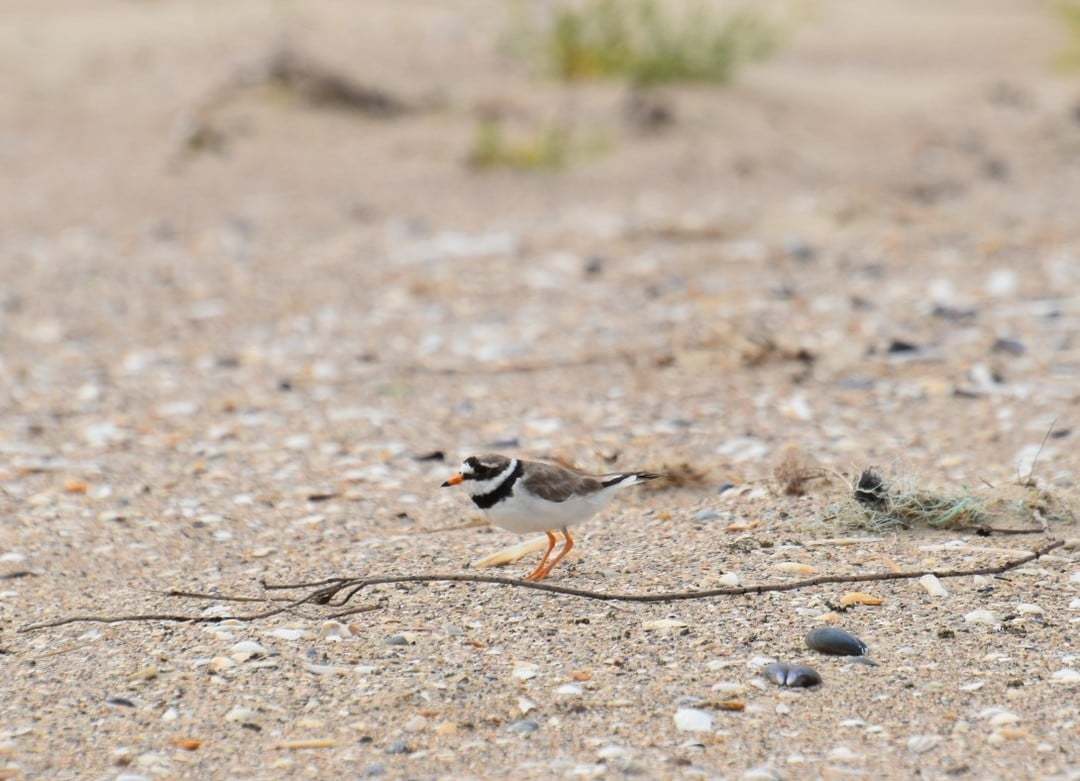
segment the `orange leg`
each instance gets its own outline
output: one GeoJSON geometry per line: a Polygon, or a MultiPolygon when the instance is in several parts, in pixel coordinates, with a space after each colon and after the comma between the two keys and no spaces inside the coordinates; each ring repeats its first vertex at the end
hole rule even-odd
{"type": "Polygon", "coordinates": [[[525,577],[525,580],[540,580],[538,576],[547,562],[550,555],[556,544],[557,539],[552,531],[547,531],[546,534],[548,538],[548,546],[546,552],[537,566],[529,575],[525,577]]]}
{"type": "Polygon", "coordinates": [[[544,580],[550,573],[574,546],[574,540],[568,529],[564,528],[562,531],[566,541],[563,547],[552,561],[536,575],[535,580],[544,580]]]}

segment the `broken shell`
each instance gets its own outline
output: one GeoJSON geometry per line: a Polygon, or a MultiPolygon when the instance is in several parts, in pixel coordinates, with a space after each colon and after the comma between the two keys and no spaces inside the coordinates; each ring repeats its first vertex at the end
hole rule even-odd
{"type": "Polygon", "coordinates": [[[847,656],[865,656],[869,650],[868,646],[858,638],[840,629],[832,627],[819,627],[806,634],[805,641],[808,647],[823,654],[847,656]]]}
{"type": "Polygon", "coordinates": [[[812,668],[800,665],[792,665],[785,663],[777,662],[764,667],[764,674],[767,679],[780,686],[791,687],[812,687],[823,683],[820,674],[812,668]]]}
{"type": "Polygon", "coordinates": [[[841,597],[839,604],[843,607],[849,607],[855,605],[878,606],[883,605],[883,598],[863,592],[848,592],[841,597]]]}

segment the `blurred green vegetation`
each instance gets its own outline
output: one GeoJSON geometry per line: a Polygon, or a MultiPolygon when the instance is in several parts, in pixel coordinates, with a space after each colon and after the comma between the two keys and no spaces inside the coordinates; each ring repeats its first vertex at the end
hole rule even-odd
{"type": "Polygon", "coordinates": [[[1060,54],[1059,62],[1064,67],[1072,69],[1080,68],[1080,0],[1061,0],[1057,4],[1056,8],[1065,26],[1069,40],[1065,50],[1060,54]]]}
{"type": "Polygon", "coordinates": [[[488,119],[478,123],[467,160],[470,167],[480,170],[500,168],[523,171],[549,171],[562,170],[573,163],[604,152],[608,145],[603,138],[598,137],[585,141],[579,139],[565,126],[553,125],[539,129],[509,133],[501,121],[488,119]]]}
{"type": "Polygon", "coordinates": [[[583,4],[557,6],[547,27],[528,33],[530,46],[558,78],[569,81],[604,78],[624,79],[638,85],[650,85],[679,82],[727,83],[741,65],[767,57],[777,48],[783,36],[780,26],[756,11],[744,10],[722,15],[699,4],[687,8],[684,13],[672,13],[658,0],[585,0],[583,4]]]}

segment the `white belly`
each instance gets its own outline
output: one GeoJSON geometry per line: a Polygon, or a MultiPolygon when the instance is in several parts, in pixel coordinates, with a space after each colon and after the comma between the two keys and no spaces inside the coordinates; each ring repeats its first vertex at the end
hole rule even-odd
{"type": "Polygon", "coordinates": [[[608,489],[586,497],[573,498],[557,503],[540,499],[515,486],[514,493],[507,499],[485,511],[494,525],[516,533],[540,532],[574,526],[589,519],[606,506],[615,491],[608,489]]]}

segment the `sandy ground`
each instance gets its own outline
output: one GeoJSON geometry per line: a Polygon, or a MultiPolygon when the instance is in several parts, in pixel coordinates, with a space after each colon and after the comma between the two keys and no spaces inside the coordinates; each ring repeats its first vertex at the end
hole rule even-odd
{"type": "Polygon", "coordinates": [[[662,90],[673,124],[650,132],[627,121],[625,89],[612,83],[568,88],[538,78],[503,48],[504,3],[55,2],[6,1],[0,28],[0,578],[0,777],[65,779],[272,778],[1079,778],[1080,556],[1075,525],[1051,529],[1069,545],[1000,579],[951,579],[942,598],[909,581],[864,586],[885,601],[830,617],[869,643],[876,668],[812,654],[801,642],[849,587],[655,605],[609,604],[486,585],[383,586],[357,595],[354,606],[375,608],[330,624],[315,606],[256,624],[78,624],[26,634],[22,625],[78,613],[235,611],[235,604],[165,598],[167,588],[258,596],[260,580],[304,581],[345,574],[456,572],[517,538],[499,530],[435,531],[476,517],[464,494],[437,488],[464,455],[489,450],[565,458],[604,471],[691,463],[708,476],[700,486],[628,494],[581,531],[578,554],[551,582],[603,590],[643,592],[794,579],[792,562],[829,574],[999,564],[1045,539],[928,531],[878,535],[854,545],[806,543],[853,534],[827,520],[851,476],[868,464],[948,490],[1009,486],[1032,469],[1042,490],[1074,497],[1080,396],[1080,81],[1050,67],[1062,33],[1044,6],[1019,0],[822,2],[777,57],[746,70],[733,87],[662,90]],[[225,149],[186,157],[180,140],[206,96],[269,55],[283,36],[298,51],[416,107],[393,120],[313,107],[257,88],[235,96],[216,114],[225,149]],[[558,173],[472,172],[464,163],[479,119],[496,111],[523,126],[563,118],[606,139],[605,152],[558,173]],[[770,476],[791,446],[835,472],[802,497],[784,496],[770,476]],[[780,690],[759,675],[767,658],[813,664],[826,681],[815,690],[780,690]],[[704,731],[678,729],[679,708],[703,711],[704,731]],[[989,625],[964,618],[979,609],[998,615],[989,625]],[[415,459],[439,449],[445,462],[415,459]]]}

